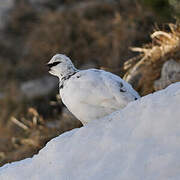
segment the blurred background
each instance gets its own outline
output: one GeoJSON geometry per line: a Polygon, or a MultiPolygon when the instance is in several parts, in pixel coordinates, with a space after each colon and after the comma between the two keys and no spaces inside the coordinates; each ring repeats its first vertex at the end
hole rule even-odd
{"type": "Polygon", "coordinates": [[[68,110],[64,107],[58,94],[58,79],[49,75],[45,66],[52,56],[57,53],[65,54],[70,57],[77,67],[81,69],[94,68],[99,68],[107,70],[120,76],[132,84],[135,89],[143,96],[163,88],[172,83],[180,80],[180,31],[179,24],[180,4],[179,0],[68,0],[0,0],[0,166],[6,163],[29,157],[36,153],[51,139],[68,130],[82,126],[80,122],[71,115],[68,110]],[[131,47],[141,47],[131,49],[131,47]]]}

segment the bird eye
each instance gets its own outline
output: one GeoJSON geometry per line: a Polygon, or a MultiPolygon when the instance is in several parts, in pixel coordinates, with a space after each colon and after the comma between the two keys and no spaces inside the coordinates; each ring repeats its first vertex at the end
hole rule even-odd
{"type": "Polygon", "coordinates": [[[50,68],[57,65],[61,63],[60,60],[59,62],[55,62],[48,64],[47,64],[49,68],[50,68]]]}
{"type": "Polygon", "coordinates": [[[51,64],[54,66],[55,66],[61,63],[60,61],[59,62],[55,62],[51,64]]]}

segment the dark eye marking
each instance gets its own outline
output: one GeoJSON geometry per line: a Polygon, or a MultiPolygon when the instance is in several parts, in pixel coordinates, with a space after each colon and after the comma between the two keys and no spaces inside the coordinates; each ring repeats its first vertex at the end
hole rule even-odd
{"type": "Polygon", "coordinates": [[[60,60],[59,62],[56,62],[52,63],[46,65],[50,68],[59,64],[60,62],[61,64],[60,60]]]}

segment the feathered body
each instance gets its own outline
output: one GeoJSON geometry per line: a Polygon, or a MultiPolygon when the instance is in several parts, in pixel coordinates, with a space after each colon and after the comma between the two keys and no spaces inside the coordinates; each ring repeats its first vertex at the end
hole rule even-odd
{"type": "Polygon", "coordinates": [[[126,106],[128,103],[137,99],[140,97],[136,91],[131,87],[131,85],[126,82],[119,77],[109,72],[97,69],[79,70],[76,69],[69,58],[65,55],[57,54],[52,58],[48,64],[50,68],[50,73],[54,75],[59,77],[60,81],[60,87],[59,85],[60,93],[63,102],[72,113],[84,124],[85,124],[93,120],[98,119],[107,115],[126,106]]]}

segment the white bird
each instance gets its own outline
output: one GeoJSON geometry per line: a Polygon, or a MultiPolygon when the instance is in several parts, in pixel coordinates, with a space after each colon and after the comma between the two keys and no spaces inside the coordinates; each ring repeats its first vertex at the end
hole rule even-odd
{"type": "Polygon", "coordinates": [[[101,118],[113,112],[123,108],[130,102],[135,100],[140,97],[136,91],[132,87],[132,86],[123,80],[118,76],[106,71],[102,70],[95,69],[81,70],[76,69],[70,59],[66,56],[62,54],[56,54],[47,64],[49,68],[49,73],[53,75],[58,77],[60,81],[59,86],[59,90],[61,98],[63,102],[69,110],[73,114],[81,121],[83,125],[93,120],[101,118]]]}

